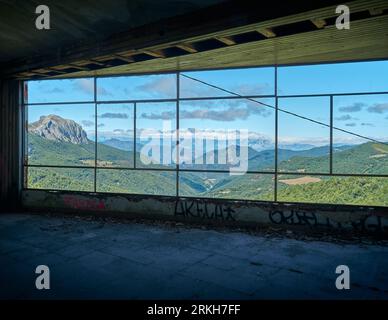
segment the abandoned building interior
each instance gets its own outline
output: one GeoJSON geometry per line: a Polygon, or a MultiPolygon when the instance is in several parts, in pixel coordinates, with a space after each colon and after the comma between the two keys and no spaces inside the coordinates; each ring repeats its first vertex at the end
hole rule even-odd
{"type": "Polygon", "coordinates": [[[387,0],[319,1],[304,2],[275,0],[263,5],[255,1],[211,0],[188,0],[46,1],[43,7],[36,1],[0,1],[0,299],[384,299],[388,299],[388,6],[387,0]],[[49,270],[49,284],[35,279],[49,270]],[[337,281],[342,272],[350,273],[350,280],[337,281]]]}

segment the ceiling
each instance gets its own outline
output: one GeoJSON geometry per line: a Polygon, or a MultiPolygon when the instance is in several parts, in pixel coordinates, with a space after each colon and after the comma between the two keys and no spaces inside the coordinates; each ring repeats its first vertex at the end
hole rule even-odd
{"type": "Polygon", "coordinates": [[[265,4],[252,0],[108,0],[85,0],[81,1],[69,0],[62,2],[49,0],[44,3],[51,9],[51,29],[40,31],[35,28],[35,6],[41,2],[25,0],[0,1],[0,69],[5,75],[21,79],[119,74],[250,66],[384,59],[388,59],[388,0],[355,0],[344,3],[350,7],[352,27],[348,30],[338,30],[334,24],[338,15],[335,10],[341,0],[318,0],[306,2],[298,1],[290,5],[290,1],[274,0],[265,4]]]}
{"type": "Polygon", "coordinates": [[[0,63],[28,56],[41,54],[56,48],[70,45],[75,46],[85,41],[97,41],[113,34],[121,32],[166,18],[190,12],[225,1],[226,0],[61,0],[47,0],[43,1],[23,0],[0,0],[0,63]],[[46,4],[50,10],[51,30],[39,30],[35,28],[35,20],[38,15],[34,11],[39,4],[46,4]]]}
{"type": "MultiPolygon", "coordinates": [[[[201,70],[221,68],[282,65],[341,62],[365,60],[388,60],[388,17],[382,17],[367,21],[355,21],[350,30],[339,30],[332,26],[321,30],[264,40],[250,42],[182,56],[150,60],[139,63],[125,64],[121,66],[103,68],[93,71],[80,71],[70,74],[74,77],[145,73],[170,72],[178,70],[201,70]]],[[[61,75],[56,77],[69,77],[69,75],[61,75]]]]}

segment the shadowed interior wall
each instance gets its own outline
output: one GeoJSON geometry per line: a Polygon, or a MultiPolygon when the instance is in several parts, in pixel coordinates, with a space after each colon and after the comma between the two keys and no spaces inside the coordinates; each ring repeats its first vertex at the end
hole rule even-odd
{"type": "Polygon", "coordinates": [[[21,115],[19,101],[19,82],[14,80],[4,80],[0,79],[0,211],[6,209],[14,209],[18,206],[21,187],[21,183],[20,179],[21,175],[21,141],[21,132],[20,128],[21,122],[21,115]]]}

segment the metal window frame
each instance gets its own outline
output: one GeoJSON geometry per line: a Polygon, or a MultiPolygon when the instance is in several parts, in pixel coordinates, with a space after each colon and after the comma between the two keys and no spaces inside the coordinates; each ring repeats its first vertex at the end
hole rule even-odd
{"type": "MultiPolygon", "coordinates": [[[[132,74],[107,75],[88,77],[77,77],[93,79],[94,87],[93,100],[89,101],[29,103],[24,101],[24,91],[22,97],[22,109],[24,118],[23,142],[27,145],[23,149],[23,182],[23,190],[70,191],[68,190],[42,189],[28,188],[28,168],[53,168],[86,169],[94,170],[94,185],[92,193],[145,196],[164,196],[154,194],[112,193],[98,191],[97,180],[98,170],[156,171],[176,172],[176,183],[175,198],[194,198],[214,200],[281,203],[312,204],[307,202],[288,202],[278,201],[278,175],[303,175],[337,177],[388,178],[388,174],[333,173],[333,166],[333,117],[334,98],[338,96],[383,95],[388,95],[388,91],[366,92],[341,92],[335,93],[278,95],[278,68],[294,66],[301,66],[318,65],[323,63],[313,63],[309,64],[275,65],[241,67],[220,68],[201,70],[186,70],[132,74]],[[275,99],[275,127],[274,138],[275,144],[274,151],[275,155],[273,170],[263,171],[248,170],[246,174],[274,175],[274,192],[273,201],[242,199],[212,198],[197,196],[181,196],[179,191],[180,177],[180,172],[207,173],[229,173],[229,170],[218,170],[186,169],[179,166],[180,141],[179,132],[179,120],[180,102],[204,100],[255,99],[263,99],[270,98],[275,99]],[[57,165],[29,164],[26,153],[28,146],[28,106],[74,105],[87,104],[94,105],[95,117],[95,145],[94,166],[77,166],[57,165]],[[282,98],[308,98],[311,97],[329,97],[329,112],[330,116],[329,135],[329,172],[293,172],[279,171],[278,162],[279,111],[278,100],[282,98]],[[176,104],[176,126],[177,132],[175,145],[177,150],[176,154],[177,160],[175,168],[138,167],[136,163],[137,113],[137,105],[143,103],[162,103],[169,102],[176,104]],[[186,72],[216,71],[263,68],[274,68],[274,95],[254,95],[195,97],[180,97],[180,74],[186,72]],[[97,146],[98,128],[98,105],[105,104],[120,104],[123,103],[133,104],[134,108],[134,148],[132,152],[134,160],[133,167],[98,167],[98,150],[97,146]],[[98,100],[97,92],[98,88],[97,80],[100,78],[141,76],[154,75],[176,75],[176,97],[167,99],[140,99],[118,100],[98,100]]],[[[336,64],[362,62],[383,61],[387,60],[376,59],[378,60],[370,60],[324,63],[325,64],[336,64]]],[[[341,203],[334,204],[330,203],[326,205],[349,205],[341,203]]],[[[25,81],[23,81],[23,91],[25,81]]]]}

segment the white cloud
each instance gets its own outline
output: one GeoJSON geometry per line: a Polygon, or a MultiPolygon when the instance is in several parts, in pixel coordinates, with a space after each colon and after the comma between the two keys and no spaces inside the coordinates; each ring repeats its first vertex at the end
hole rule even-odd
{"type": "MultiPolygon", "coordinates": [[[[76,79],[74,83],[75,90],[76,89],[78,89],[85,93],[90,95],[94,95],[94,83],[93,79],[85,78],[81,78],[83,79],[76,79]]],[[[101,86],[98,86],[97,91],[98,94],[104,96],[112,96],[112,94],[106,90],[106,89],[101,86]]]]}
{"type": "MultiPolygon", "coordinates": [[[[252,101],[243,101],[240,99],[236,100],[222,100],[222,104],[220,101],[206,101],[206,106],[200,107],[192,107],[191,101],[187,106],[185,105],[180,111],[180,119],[198,119],[220,121],[229,122],[237,120],[245,120],[252,115],[259,115],[266,118],[272,114],[271,108],[252,101]]],[[[159,113],[144,113],[140,116],[145,119],[158,120],[173,119],[175,116],[175,112],[163,112],[159,113]]]]}
{"type": "Polygon", "coordinates": [[[364,103],[357,102],[347,106],[341,107],[339,109],[340,112],[348,112],[348,113],[361,111],[361,110],[367,105],[364,103]]]}
{"type": "Polygon", "coordinates": [[[383,113],[388,112],[388,103],[381,103],[379,104],[374,104],[374,105],[369,107],[368,110],[369,112],[374,113],[382,114],[383,113]]]}
{"type": "MultiPolygon", "coordinates": [[[[168,97],[174,97],[176,94],[176,79],[175,77],[167,76],[162,76],[156,78],[145,84],[137,86],[135,90],[145,91],[150,94],[159,96],[168,97]]],[[[128,93],[128,90],[126,90],[126,93],[128,93]]]]}
{"type": "Polygon", "coordinates": [[[84,127],[89,127],[94,126],[94,122],[89,120],[85,120],[81,121],[81,122],[84,127]]]}

